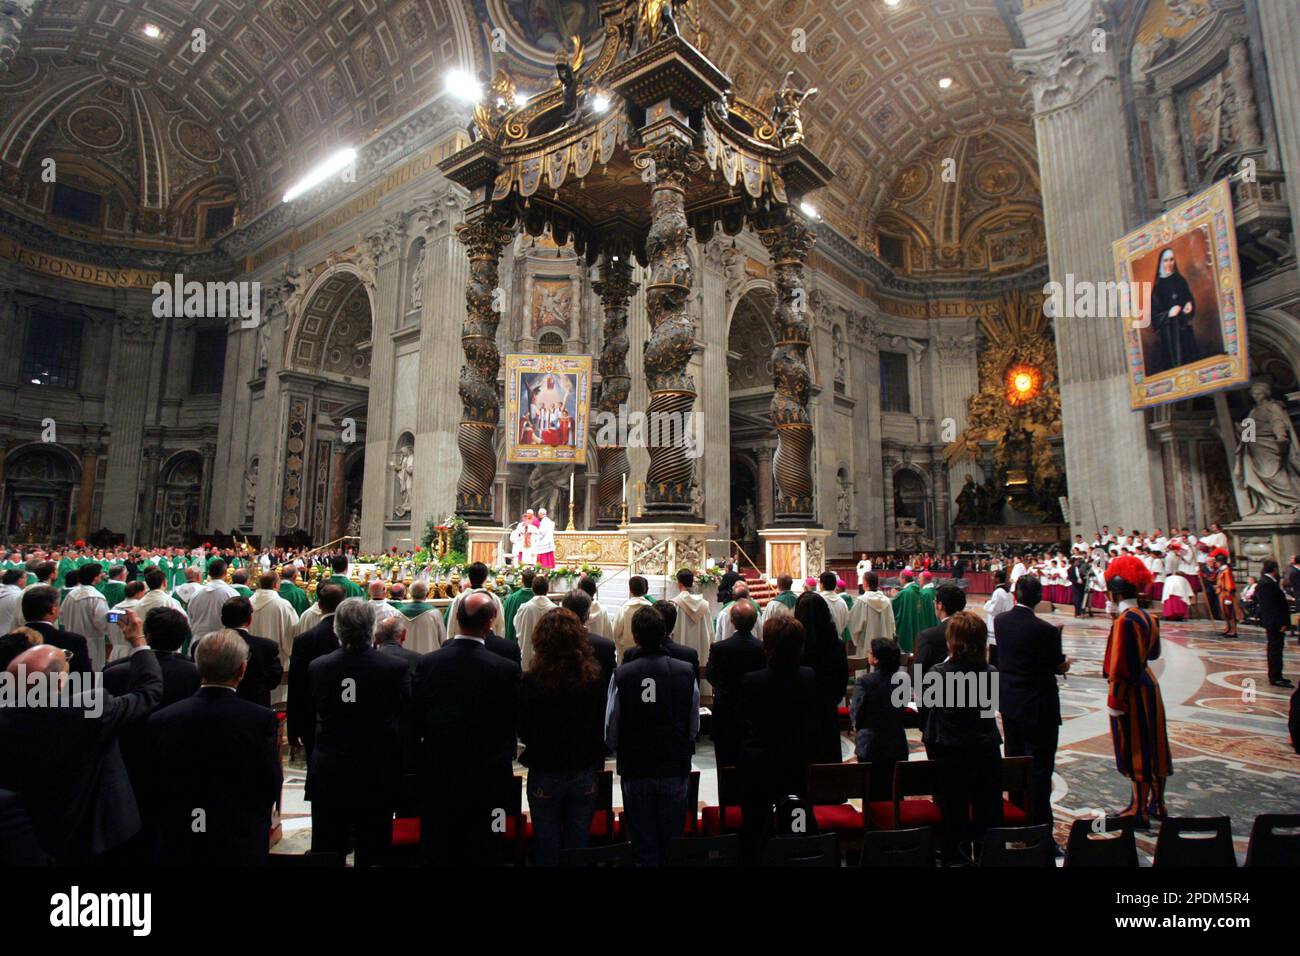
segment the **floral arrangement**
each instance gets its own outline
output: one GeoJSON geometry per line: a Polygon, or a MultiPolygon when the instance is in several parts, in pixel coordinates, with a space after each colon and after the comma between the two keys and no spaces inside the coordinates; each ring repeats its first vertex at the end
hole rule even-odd
{"type": "Polygon", "coordinates": [[[722,567],[718,565],[714,565],[701,569],[697,569],[694,571],[696,583],[701,586],[719,584],[724,572],[722,567]]]}

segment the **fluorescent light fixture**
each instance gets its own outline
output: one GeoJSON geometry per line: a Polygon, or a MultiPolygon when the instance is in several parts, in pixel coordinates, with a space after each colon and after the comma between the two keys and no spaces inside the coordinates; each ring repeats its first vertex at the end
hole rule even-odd
{"type": "Polygon", "coordinates": [[[469,102],[477,102],[482,96],[482,89],[476,78],[467,72],[459,69],[449,71],[445,78],[445,90],[456,98],[469,102]]]}
{"type": "Polygon", "coordinates": [[[147,23],[142,26],[142,31],[145,36],[150,39],[157,39],[162,36],[162,31],[160,27],[153,23],[147,23]]]}
{"type": "Polygon", "coordinates": [[[800,202],[800,209],[803,213],[805,215],[813,219],[820,219],[820,216],[815,206],[805,200],[800,202]]]}
{"type": "Polygon", "coordinates": [[[604,94],[599,94],[594,97],[592,103],[593,109],[599,113],[606,112],[610,106],[610,97],[604,94]]]}
{"type": "Polygon", "coordinates": [[[953,78],[945,76],[939,79],[938,84],[941,89],[949,89],[953,84],[953,78]]]}
{"type": "Polygon", "coordinates": [[[345,148],[339,150],[312,169],[301,179],[286,191],[283,197],[284,202],[290,202],[347,168],[356,161],[357,151],[351,148],[345,148]]]}

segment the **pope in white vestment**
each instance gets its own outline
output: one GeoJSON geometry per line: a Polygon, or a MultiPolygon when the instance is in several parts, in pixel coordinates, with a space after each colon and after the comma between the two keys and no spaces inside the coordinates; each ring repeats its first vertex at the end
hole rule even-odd
{"type": "Polygon", "coordinates": [[[521,666],[526,672],[530,664],[532,651],[532,634],[537,624],[544,615],[558,606],[547,595],[536,595],[520,606],[515,616],[514,625],[516,637],[521,653],[521,666]]]}

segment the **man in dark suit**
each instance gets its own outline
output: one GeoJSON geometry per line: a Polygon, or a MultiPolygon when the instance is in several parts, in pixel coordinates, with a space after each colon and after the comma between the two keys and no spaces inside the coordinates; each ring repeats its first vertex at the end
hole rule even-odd
{"type": "Polygon", "coordinates": [[[194,649],[202,686],[193,696],[153,713],[144,727],[153,749],[152,782],[149,801],[151,820],[158,833],[158,861],[165,865],[248,866],[264,862],[268,851],[273,806],[279,801],[282,777],[277,747],[278,727],[274,711],[237,696],[235,691],[246,672],[250,647],[236,630],[224,629],[208,635],[194,649]]]}
{"type": "MultiPolygon", "coordinates": [[[[143,624],[144,635],[158,662],[164,683],[158,709],[192,696],[200,687],[200,678],[196,665],[178,652],[191,635],[188,619],[183,613],[172,608],[159,607],[148,611],[143,624]]],[[[131,840],[130,850],[116,862],[140,864],[149,862],[152,852],[152,834],[149,830],[149,817],[146,796],[152,745],[146,733],[145,724],[141,722],[123,730],[120,740],[122,757],[135,792],[145,826],[139,835],[131,840]]],[[[114,696],[124,696],[128,691],[133,677],[129,657],[106,664],[103,675],[105,689],[114,696]]]]}
{"type": "MultiPolygon", "coordinates": [[[[602,686],[607,687],[617,664],[617,655],[616,646],[613,640],[588,632],[587,637],[602,672],[601,678],[602,686]]],[[[562,599],[561,606],[573,612],[585,628],[589,618],[592,601],[591,597],[585,590],[573,589],[562,599]]]]}
{"type": "Polygon", "coordinates": [[[746,674],[767,667],[767,662],[762,643],[752,634],[758,615],[753,603],[745,598],[733,604],[729,612],[734,631],[729,637],[711,645],[705,674],[713,689],[711,732],[718,766],[735,766],[746,731],[740,714],[739,697],[741,681],[746,674]]]}
{"type": "Polygon", "coordinates": [[[249,646],[249,656],[246,672],[237,689],[237,696],[270,709],[272,691],[279,687],[283,671],[279,657],[279,647],[277,642],[263,637],[251,635],[248,630],[252,622],[253,608],[248,598],[242,596],[229,599],[222,605],[221,620],[223,627],[236,630],[249,646]]]}
{"type": "MultiPolygon", "coordinates": [[[[666,632],[662,646],[662,650],[669,658],[682,661],[690,665],[698,676],[700,667],[698,650],[673,641],[671,637],[676,621],[678,610],[673,601],[659,600],[653,605],[665,622],[666,632]]],[[[629,663],[635,660],[645,652],[637,645],[627,649],[624,653],[624,663],[629,663]]]]}
{"type": "Polygon", "coordinates": [[[343,856],[355,848],[357,867],[381,865],[386,861],[392,838],[392,823],[403,772],[403,741],[408,703],[410,669],[407,662],[373,648],[374,606],[361,598],[348,598],[339,605],[333,618],[340,648],[311,662],[309,669],[311,689],[317,715],[317,733],[308,768],[305,795],[312,807],[312,852],[335,852],[343,856]]]}
{"type": "Polygon", "coordinates": [[[291,651],[287,699],[287,736],[291,745],[301,745],[309,762],[316,732],[316,716],[314,700],[310,691],[309,668],[312,661],[337,649],[339,645],[334,630],[334,614],[343,597],[343,591],[338,585],[325,584],[318,591],[318,602],[323,614],[321,620],[313,627],[295,637],[291,651]]]}
{"type": "Polygon", "coordinates": [[[1071,561],[1067,574],[1071,589],[1071,595],[1075,618],[1084,617],[1089,573],[1087,562],[1082,556],[1076,554],[1071,561]]]}
{"type": "Polygon", "coordinates": [[[135,796],[122,760],[118,740],[122,730],[144,720],[162,698],[163,682],[157,659],[146,643],[140,619],[129,610],[119,625],[131,648],[128,658],[131,675],[126,694],[113,697],[92,684],[82,672],[70,673],[66,651],[52,644],[34,646],[13,660],[7,670],[14,680],[22,667],[29,683],[46,682],[53,706],[0,708],[0,789],[20,792],[41,846],[59,864],[87,864],[120,845],[140,829],[141,821],[135,796]]]}
{"type": "MultiPolygon", "coordinates": [[[[494,633],[490,633],[484,636],[484,647],[490,652],[521,666],[522,662],[522,653],[520,645],[515,640],[509,640],[494,633]]],[[[453,621],[453,629],[455,625],[453,621]]]]}
{"type": "Polygon", "coordinates": [[[1070,661],[1063,653],[1059,628],[1037,617],[1033,610],[1042,598],[1042,586],[1036,575],[1022,574],[1015,587],[1016,606],[996,617],[995,626],[999,648],[999,701],[1005,735],[1005,752],[1008,757],[1029,756],[1033,760],[1027,814],[1030,824],[1052,824],[1053,818],[1050,803],[1051,789],[1061,716],[1056,675],[1067,673],[1070,661]]]}
{"type": "Polygon", "coordinates": [[[516,731],[521,670],[517,663],[487,649],[484,639],[491,634],[496,611],[490,594],[478,591],[462,600],[453,624],[453,638],[440,649],[424,656],[415,669],[412,699],[412,716],[420,754],[417,771],[421,795],[421,850],[425,863],[442,866],[481,866],[490,863],[501,832],[502,811],[513,803],[513,762],[516,751],[516,731]]]}
{"type": "Polygon", "coordinates": [[[29,627],[41,634],[45,644],[60,648],[68,652],[68,667],[71,672],[90,674],[93,670],[87,639],[81,635],[55,627],[59,614],[59,591],[52,586],[36,585],[25,590],[21,599],[23,617],[29,627]]]}
{"type": "Polygon", "coordinates": [[[374,637],[374,645],[378,651],[403,662],[413,669],[423,655],[404,646],[406,631],[406,618],[401,614],[394,614],[386,617],[375,626],[374,637]]]}
{"type": "Polygon", "coordinates": [[[1280,585],[1278,563],[1269,558],[1263,564],[1259,581],[1255,593],[1257,612],[1260,622],[1266,631],[1268,678],[1271,686],[1288,688],[1294,686],[1293,682],[1283,676],[1283,653],[1285,633],[1290,623],[1290,611],[1287,599],[1280,585]]]}

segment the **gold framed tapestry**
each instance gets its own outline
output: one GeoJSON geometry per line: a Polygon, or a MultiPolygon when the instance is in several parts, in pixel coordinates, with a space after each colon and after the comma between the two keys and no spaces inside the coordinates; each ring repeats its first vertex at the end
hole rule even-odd
{"type": "Polygon", "coordinates": [[[590,356],[550,354],[507,354],[506,359],[506,458],[508,462],[531,463],[554,462],[584,464],[588,443],[590,398],[593,361],[590,356]]]}
{"type": "Polygon", "coordinates": [[[1125,319],[1125,353],[1132,409],[1141,409],[1211,393],[1249,382],[1245,311],[1229,182],[1222,180],[1112,244],[1119,288],[1130,290],[1129,299],[1134,305],[1125,319]]]}

